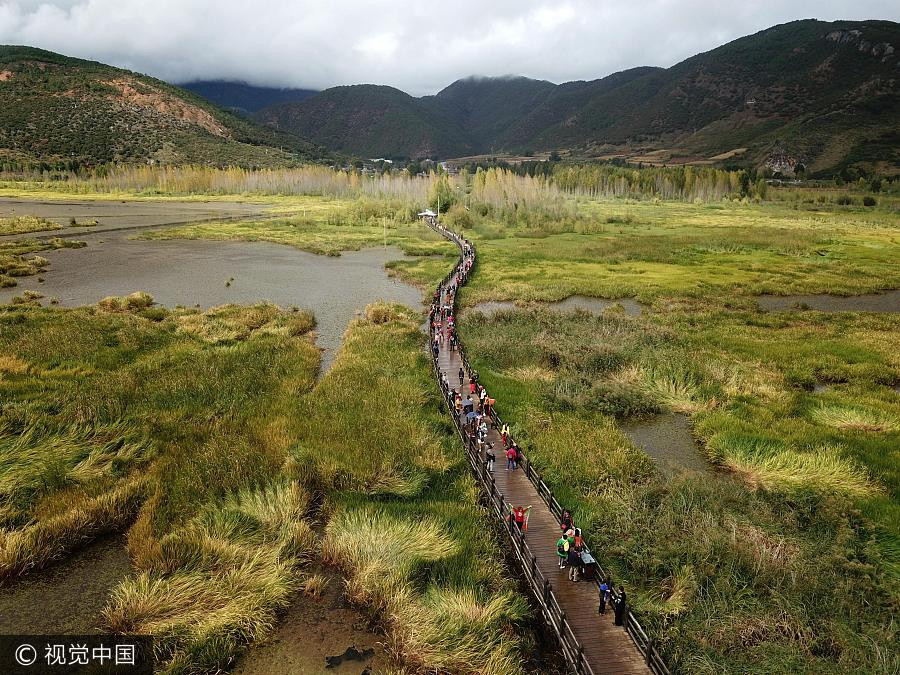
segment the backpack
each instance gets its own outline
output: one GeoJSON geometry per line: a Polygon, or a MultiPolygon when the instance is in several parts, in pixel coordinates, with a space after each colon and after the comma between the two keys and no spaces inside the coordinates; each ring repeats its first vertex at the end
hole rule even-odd
{"type": "Polygon", "coordinates": [[[564,540],[560,540],[557,544],[557,553],[561,556],[565,556],[567,552],[566,547],[567,542],[564,540]]]}

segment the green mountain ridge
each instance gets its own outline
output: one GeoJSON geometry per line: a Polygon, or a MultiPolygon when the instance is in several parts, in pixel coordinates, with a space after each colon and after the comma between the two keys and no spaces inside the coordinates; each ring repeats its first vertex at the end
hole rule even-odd
{"type": "Polygon", "coordinates": [[[599,79],[559,84],[522,77],[470,78],[456,81],[434,96],[415,98],[395,89],[366,85],[328,89],[301,102],[261,110],[259,120],[313,140],[331,149],[374,157],[451,157],[485,153],[562,150],[578,157],[623,157],[648,163],[717,162],[764,165],[789,172],[802,166],[815,174],[858,163],[889,173],[900,172],[900,24],[887,21],[801,21],[779,25],[692,57],[669,68],[640,67],[599,79]]]}
{"type": "Polygon", "coordinates": [[[323,158],[327,153],[317,146],[294,135],[270,129],[215,106],[202,97],[156,79],[100,63],[73,58],[31,47],[0,45],[0,165],[11,168],[38,164],[63,168],[112,162],[200,163],[218,165],[276,166],[323,158]]]}
{"type": "Polygon", "coordinates": [[[465,152],[472,148],[459,127],[444,111],[422,104],[419,100],[395,88],[382,85],[361,84],[329,88],[299,103],[284,103],[264,109],[255,115],[256,119],[272,127],[284,129],[303,137],[314,137],[318,143],[332,150],[367,157],[394,156],[415,157],[440,156],[450,152],[465,152]]]}

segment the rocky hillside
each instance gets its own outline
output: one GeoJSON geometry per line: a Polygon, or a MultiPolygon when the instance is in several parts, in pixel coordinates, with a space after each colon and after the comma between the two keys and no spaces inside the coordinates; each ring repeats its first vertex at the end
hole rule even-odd
{"type": "Polygon", "coordinates": [[[11,167],[41,163],[52,166],[92,165],[112,161],[265,165],[287,164],[324,155],[320,148],[291,134],[273,131],[219,108],[199,96],[147,76],[97,63],[68,57],[35,48],[0,45],[0,162],[11,167]]]}
{"type": "Polygon", "coordinates": [[[900,24],[885,21],[829,22],[806,20],[780,25],[690,58],[670,68],[636,68],[596,80],[559,84],[523,78],[473,78],[457,81],[433,97],[412,98],[395,89],[368,86],[332,88],[299,103],[281,105],[260,112],[261,121],[295,132],[333,149],[371,156],[449,157],[476,153],[563,150],[579,157],[619,157],[652,164],[696,162],[760,165],[825,174],[854,163],[890,173],[900,172],[900,24]]]}

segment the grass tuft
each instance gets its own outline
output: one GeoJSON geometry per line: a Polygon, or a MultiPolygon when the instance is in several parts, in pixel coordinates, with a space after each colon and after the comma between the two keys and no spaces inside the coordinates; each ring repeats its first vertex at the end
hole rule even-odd
{"type": "Polygon", "coordinates": [[[812,414],[813,419],[822,424],[840,429],[877,433],[892,432],[900,429],[900,424],[891,416],[881,411],[871,410],[858,407],[848,407],[832,405],[824,405],[815,409],[812,414]]]}

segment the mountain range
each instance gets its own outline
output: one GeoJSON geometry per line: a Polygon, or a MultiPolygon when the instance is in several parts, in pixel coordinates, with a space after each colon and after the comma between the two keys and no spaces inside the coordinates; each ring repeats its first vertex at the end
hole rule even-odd
{"type": "Polygon", "coordinates": [[[560,150],[574,157],[619,158],[653,164],[696,162],[768,165],[786,171],[803,168],[812,173],[829,172],[852,163],[889,173],[900,171],[900,24],[888,21],[832,22],[805,20],[783,24],[739,39],[666,68],[639,67],[594,80],[559,84],[520,77],[460,79],[434,95],[416,98],[392,87],[371,84],[328,88],[301,101],[281,103],[262,109],[254,117],[260,122],[301,136],[335,151],[369,157],[441,158],[500,153],[525,153],[560,150]]]}
{"type": "Polygon", "coordinates": [[[203,163],[221,165],[270,166],[317,160],[337,161],[337,155],[398,158],[460,158],[489,155],[547,156],[554,152],[573,159],[623,160],[653,165],[689,163],[770,167],[776,170],[826,176],[851,165],[886,174],[900,174],[900,24],[887,21],[802,21],[779,25],[697,55],[668,68],[637,67],[593,80],[556,83],[522,77],[471,77],[454,82],[433,96],[414,97],[393,87],[367,84],[334,87],[319,91],[263,87],[237,82],[202,81],[178,87],[141,74],[30,47],[0,46],[0,169],[31,164],[66,166],[114,162],[203,163]]]}
{"type": "Polygon", "coordinates": [[[270,166],[320,159],[328,155],[321,148],[294,135],[264,127],[224,109],[191,92],[147,76],[95,62],[78,59],[31,47],[0,46],[0,167],[12,168],[40,164],[62,168],[111,162],[137,162],[231,164],[270,166]]]}
{"type": "Polygon", "coordinates": [[[257,86],[238,81],[208,80],[199,80],[178,84],[181,88],[186,89],[224,108],[246,115],[257,112],[265,108],[278,104],[299,102],[316,94],[319,90],[292,88],[284,88],[257,86]]]}

